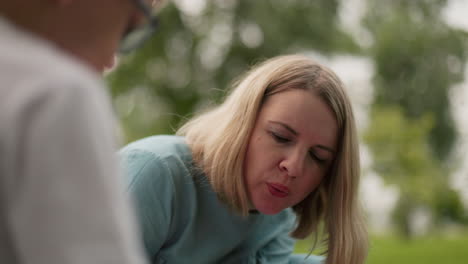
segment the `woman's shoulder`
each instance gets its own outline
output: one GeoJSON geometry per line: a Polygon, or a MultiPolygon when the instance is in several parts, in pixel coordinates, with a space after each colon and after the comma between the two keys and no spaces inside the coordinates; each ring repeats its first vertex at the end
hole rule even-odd
{"type": "Polygon", "coordinates": [[[146,183],[157,182],[161,183],[164,181],[171,185],[176,184],[181,181],[186,181],[191,178],[193,171],[191,152],[183,137],[163,135],[159,135],[142,139],[131,143],[126,146],[119,152],[124,169],[129,180],[129,184],[135,181],[142,181],[146,183]]]}
{"type": "Polygon", "coordinates": [[[125,146],[121,149],[120,153],[125,154],[131,152],[145,152],[154,156],[163,157],[169,155],[186,155],[190,153],[190,151],[184,137],[177,136],[171,135],[157,135],[148,137],[132,142],[125,146]]]}

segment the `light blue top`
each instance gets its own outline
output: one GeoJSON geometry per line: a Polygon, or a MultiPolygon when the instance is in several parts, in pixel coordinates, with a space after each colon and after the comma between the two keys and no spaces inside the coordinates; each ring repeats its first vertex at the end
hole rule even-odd
{"type": "Polygon", "coordinates": [[[183,137],[169,136],[153,136],[132,143],[122,149],[121,154],[128,173],[128,189],[133,197],[147,255],[152,263],[188,264],[187,263],[199,264],[220,263],[224,264],[285,263],[299,263],[318,264],[322,258],[311,256],[304,260],[305,256],[291,255],[295,241],[288,235],[295,225],[295,216],[290,208],[272,216],[254,213],[244,218],[232,212],[219,200],[203,174],[193,169],[191,153],[183,137]]]}

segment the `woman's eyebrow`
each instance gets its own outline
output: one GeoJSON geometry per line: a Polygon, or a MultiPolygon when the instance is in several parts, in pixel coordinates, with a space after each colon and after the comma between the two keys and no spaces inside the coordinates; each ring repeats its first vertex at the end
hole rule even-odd
{"type": "MultiPolygon", "coordinates": [[[[297,131],[292,128],[287,124],[283,123],[284,122],[274,121],[271,120],[268,122],[279,125],[283,127],[289,131],[296,136],[300,135],[299,134],[297,131]]],[[[320,148],[321,149],[333,153],[331,154],[335,154],[335,150],[332,148],[327,146],[321,145],[317,145],[316,148],[320,148]]]]}
{"type": "Polygon", "coordinates": [[[271,120],[268,122],[275,124],[280,125],[289,131],[293,134],[297,136],[298,135],[300,134],[288,125],[282,122],[276,121],[271,121],[271,120]]]}
{"type": "Polygon", "coordinates": [[[318,145],[314,147],[319,148],[321,149],[332,153],[333,154],[335,154],[335,152],[332,148],[322,145],[318,145]]]}

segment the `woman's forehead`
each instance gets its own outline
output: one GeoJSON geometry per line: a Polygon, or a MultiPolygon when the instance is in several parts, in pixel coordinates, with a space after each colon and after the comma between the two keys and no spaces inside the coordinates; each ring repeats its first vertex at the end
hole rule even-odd
{"type": "Polygon", "coordinates": [[[329,145],[335,146],[338,129],[337,122],[334,113],[329,106],[324,100],[311,91],[298,89],[291,89],[273,95],[268,98],[263,105],[260,111],[259,121],[275,121],[286,124],[298,133],[310,138],[320,139],[329,145]]]}

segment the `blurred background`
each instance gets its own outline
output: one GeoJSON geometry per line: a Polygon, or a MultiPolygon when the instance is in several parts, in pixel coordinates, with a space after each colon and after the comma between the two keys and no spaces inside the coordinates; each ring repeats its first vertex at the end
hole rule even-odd
{"type": "MultiPolygon", "coordinates": [[[[468,263],[468,71],[466,67],[468,52],[468,0],[283,0],[253,1],[231,0],[172,0],[160,13],[160,27],[156,35],[140,50],[126,57],[121,57],[119,66],[107,75],[125,142],[156,134],[173,134],[180,124],[199,110],[220,101],[232,82],[253,65],[265,59],[281,54],[302,53],[332,68],[346,84],[354,106],[360,135],[363,179],[361,187],[362,198],[371,231],[371,245],[368,263],[468,263]]],[[[311,241],[299,242],[295,251],[308,252],[311,241]]]]}

